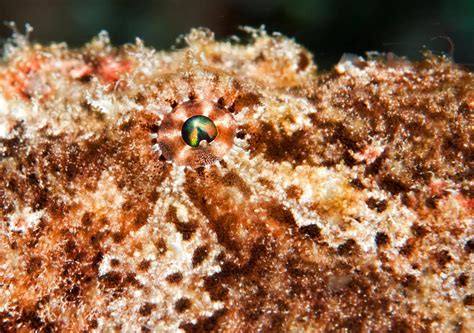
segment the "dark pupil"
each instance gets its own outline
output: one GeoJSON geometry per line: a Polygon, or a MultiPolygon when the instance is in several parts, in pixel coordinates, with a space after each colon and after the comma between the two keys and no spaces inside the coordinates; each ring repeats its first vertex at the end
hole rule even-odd
{"type": "Polygon", "coordinates": [[[192,147],[198,147],[200,142],[204,140],[210,143],[216,138],[217,134],[217,130],[216,126],[213,121],[209,118],[205,116],[201,115],[197,115],[189,118],[184,123],[181,131],[182,137],[186,144],[192,147]]]}

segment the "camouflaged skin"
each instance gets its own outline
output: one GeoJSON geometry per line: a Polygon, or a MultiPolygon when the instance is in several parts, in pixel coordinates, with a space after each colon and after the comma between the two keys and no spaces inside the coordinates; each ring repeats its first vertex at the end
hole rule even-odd
{"type": "Polygon", "coordinates": [[[145,47],[141,41],[118,48],[112,47],[104,33],[81,49],[69,50],[65,44],[35,45],[18,34],[6,45],[0,69],[0,332],[105,331],[214,332],[469,332],[473,332],[473,141],[474,75],[443,57],[428,55],[416,64],[389,54],[363,58],[347,55],[328,73],[318,73],[310,52],[284,36],[248,29],[248,41],[217,42],[208,30],[198,29],[184,37],[184,48],[163,52],[145,47]],[[199,157],[182,166],[165,157],[159,143],[171,135],[160,127],[166,116],[192,100],[214,105],[236,123],[235,132],[222,159],[210,160],[199,157]]]}

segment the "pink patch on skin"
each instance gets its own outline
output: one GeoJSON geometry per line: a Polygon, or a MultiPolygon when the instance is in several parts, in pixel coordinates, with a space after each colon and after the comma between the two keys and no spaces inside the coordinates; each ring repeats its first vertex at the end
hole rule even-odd
{"type": "Polygon", "coordinates": [[[461,194],[457,194],[456,198],[461,205],[466,208],[469,212],[473,212],[474,210],[474,198],[468,198],[461,194]]]}
{"type": "Polygon", "coordinates": [[[384,151],[386,147],[385,145],[380,145],[376,143],[375,143],[368,146],[360,153],[353,153],[352,155],[356,160],[360,162],[364,161],[367,165],[375,161],[384,151]]]}
{"type": "Polygon", "coordinates": [[[81,79],[88,76],[92,74],[93,70],[93,69],[90,65],[84,64],[82,66],[71,69],[69,73],[72,79],[81,79]]]}
{"type": "Polygon", "coordinates": [[[447,186],[448,185],[447,182],[443,181],[436,181],[432,183],[429,186],[430,195],[433,196],[437,195],[442,194],[442,192],[447,186]]]}
{"type": "Polygon", "coordinates": [[[112,83],[118,81],[121,75],[130,71],[131,69],[131,65],[130,61],[122,59],[118,59],[111,56],[108,56],[100,60],[97,70],[97,73],[105,83],[112,83]]]}
{"type": "Polygon", "coordinates": [[[26,98],[30,98],[29,90],[30,84],[30,80],[31,76],[35,74],[35,72],[39,71],[43,64],[44,60],[41,56],[36,55],[28,59],[17,64],[13,71],[9,72],[9,81],[11,86],[15,87],[18,93],[22,96],[26,98]]]}

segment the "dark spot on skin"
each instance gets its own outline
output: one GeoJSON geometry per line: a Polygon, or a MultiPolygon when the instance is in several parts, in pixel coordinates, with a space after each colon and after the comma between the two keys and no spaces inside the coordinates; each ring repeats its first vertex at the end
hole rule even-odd
{"type": "Polygon", "coordinates": [[[254,93],[248,93],[240,95],[239,95],[235,100],[231,107],[230,106],[229,111],[237,113],[241,111],[243,108],[247,107],[251,107],[260,104],[260,96],[254,93]]]}
{"type": "Polygon", "coordinates": [[[467,253],[472,254],[474,251],[474,239],[471,239],[467,241],[464,247],[464,249],[467,253]]]}
{"type": "Polygon", "coordinates": [[[166,277],[166,281],[168,281],[170,283],[179,283],[183,278],[183,276],[181,272],[178,272],[171,274],[166,277]]]}
{"type": "Polygon", "coordinates": [[[66,291],[65,300],[69,302],[74,302],[78,301],[80,294],[81,290],[79,286],[80,285],[74,285],[72,288],[66,291]]]}
{"type": "Polygon", "coordinates": [[[31,310],[24,310],[21,315],[21,316],[18,321],[26,324],[29,325],[32,329],[37,330],[41,328],[44,324],[42,320],[36,312],[31,310]]]}
{"type": "Polygon", "coordinates": [[[35,187],[33,186],[37,186],[39,185],[39,181],[37,177],[34,173],[30,173],[32,174],[27,175],[27,180],[30,186],[35,187]]]}
{"type": "Polygon", "coordinates": [[[222,97],[220,97],[217,101],[217,106],[220,108],[224,108],[225,106],[225,99],[222,97]]]}
{"type": "Polygon", "coordinates": [[[472,294],[470,294],[465,296],[463,301],[464,305],[469,306],[473,306],[474,304],[474,298],[472,294]]]}
{"type": "Polygon", "coordinates": [[[444,269],[448,263],[452,261],[452,257],[448,251],[447,250],[443,250],[434,254],[434,257],[436,261],[441,269],[444,269]]]}
{"type": "Polygon", "coordinates": [[[381,184],[380,184],[382,188],[395,195],[403,192],[407,192],[409,188],[404,184],[400,181],[396,179],[389,176],[386,176],[381,180],[381,184]]]}
{"type": "Polygon", "coordinates": [[[140,282],[136,279],[136,273],[132,272],[128,272],[125,277],[123,281],[124,282],[124,286],[129,285],[129,286],[140,287],[142,286],[140,282]]]}
{"type": "Polygon", "coordinates": [[[180,324],[179,328],[183,330],[187,333],[191,333],[208,332],[215,330],[219,322],[220,318],[224,316],[227,312],[226,308],[219,310],[215,311],[212,316],[208,317],[202,317],[195,323],[188,322],[180,324]]]}
{"type": "Polygon", "coordinates": [[[85,213],[84,213],[81,219],[81,222],[83,226],[88,227],[92,226],[93,221],[93,217],[92,213],[87,212],[85,213]]]}
{"type": "Polygon", "coordinates": [[[228,163],[223,160],[220,160],[219,162],[223,169],[227,169],[228,165],[226,164],[228,163]]]}
{"type": "Polygon", "coordinates": [[[193,252],[192,263],[193,267],[197,267],[199,265],[207,258],[209,251],[208,247],[205,245],[201,246],[199,246],[199,247],[195,249],[194,254],[193,252]]]}
{"type": "Polygon", "coordinates": [[[154,123],[153,123],[149,125],[149,131],[152,133],[157,133],[159,129],[159,128],[158,124],[154,123]]]}
{"type": "Polygon", "coordinates": [[[227,186],[233,186],[239,189],[241,193],[245,195],[245,196],[249,196],[251,195],[251,191],[249,187],[245,181],[236,173],[233,171],[229,171],[228,173],[224,175],[223,180],[223,184],[227,186]]]}
{"type": "Polygon", "coordinates": [[[167,246],[166,242],[163,238],[159,238],[155,243],[155,246],[157,250],[157,254],[160,255],[162,255],[166,253],[167,251],[167,246]]]}
{"type": "Polygon", "coordinates": [[[133,120],[129,120],[119,125],[119,129],[124,132],[128,132],[132,129],[135,124],[133,120]]]}
{"type": "Polygon", "coordinates": [[[183,298],[178,299],[175,304],[175,309],[178,313],[182,313],[191,307],[192,303],[191,302],[188,298],[183,297],[183,298]]]}
{"type": "Polygon", "coordinates": [[[313,224],[314,225],[309,225],[299,228],[300,232],[315,241],[319,239],[321,236],[321,230],[317,225],[313,224]]]}
{"type": "Polygon", "coordinates": [[[456,279],[456,285],[459,287],[466,287],[469,281],[469,276],[464,273],[461,273],[456,279]]]}
{"type": "Polygon", "coordinates": [[[284,206],[280,204],[275,203],[270,206],[268,210],[268,216],[280,222],[289,226],[294,227],[297,225],[292,213],[284,206]]]}
{"type": "Polygon", "coordinates": [[[147,223],[148,215],[146,211],[139,211],[136,216],[133,223],[136,228],[140,228],[143,226],[147,223]]]}
{"type": "Polygon", "coordinates": [[[186,223],[179,221],[178,217],[177,216],[177,211],[175,207],[171,206],[169,208],[165,218],[166,218],[166,221],[174,224],[178,232],[182,234],[183,240],[190,240],[192,236],[195,232],[197,228],[196,224],[192,222],[188,222],[186,223]]]}
{"type": "Polygon", "coordinates": [[[110,260],[110,265],[115,268],[116,266],[117,268],[120,264],[120,260],[114,258],[110,260]]]}
{"type": "Polygon", "coordinates": [[[149,260],[143,260],[139,263],[138,268],[141,271],[146,271],[150,268],[151,264],[151,261],[149,260]]]}
{"type": "Polygon", "coordinates": [[[413,275],[408,274],[406,275],[405,275],[401,283],[403,287],[410,289],[414,289],[417,287],[418,283],[418,282],[415,276],[413,275]]]}
{"type": "Polygon", "coordinates": [[[338,246],[337,251],[338,254],[342,256],[347,256],[356,255],[359,251],[359,247],[357,243],[353,239],[349,239],[344,243],[338,246]]]}
{"type": "Polygon", "coordinates": [[[304,71],[307,67],[309,65],[310,61],[308,57],[304,52],[300,52],[298,56],[298,62],[297,67],[298,65],[298,71],[304,71]]]}
{"type": "Polygon", "coordinates": [[[380,213],[386,210],[387,206],[387,204],[386,200],[378,200],[372,197],[371,197],[367,199],[366,203],[369,208],[373,210],[375,210],[380,213]]]}
{"type": "Polygon", "coordinates": [[[399,252],[402,255],[408,257],[412,254],[414,250],[414,246],[415,240],[414,238],[409,238],[406,242],[402,247],[399,252]]]}
{"type": "Polygon", "coordinates": [[[414,236],[417,237],[421,238],[425,237],[428,233],[429,232],[427,228],[421,225],[417,224],[413,224],[411,227],[411,230],[414,236]]]}
{"type": "Polygon", "coordinates": [[[176,222],[175,225],[178,232],[182,234],[183,240],[190,240],[192,236],[195,232],[197,228],[196,224],[189,222],[188,223],[176,222]]]}
{"type": "Polygon", "coordinates": [[[64,250],[66,254],[71,254],[75,251],[76,247],[76,243],[72,240],[71,239],[67,241],[65,245],[64,250]]]}
{"type": "Polygon", "coordinates": [[[230,230],[232,230],[232,226],[238,225],[239,221],[239,217],[234,214],[226,214],[221,216],[219,220],[210,219],[210,223],[212,228],[216,234],[219,243],[229,250],[233,252],[239,252],[239,247],[230,230]]]}
{"type": "Polygon", "coordinates": [[[225,308],[224,309],[218,310],[213,313],[213,315],[201,321],[198,321],[198,325],[202,325],[204,331],[210,331],[216,328],[220,318],[225,315],[227,311],[225,308]]]}
{"type": "Polygon", "coordinates": [[[375,238],[376,245],[379,247],[382,247],[388,245],[390,242],[389,236],[384,232],[377,232],[375,238]]]}
{"type": "Polygon", "coordinates": [[[98,326],[98,321],[95,319],[93,319],[89,321],[89,328],[92,329],[96,329],[98,326]]]}
{"type": "Polygon", "coordinates": [[[339,142],[341,145],[347,149],[354,151],[360,151],[357,141],[356,137],[352,134],[351,130],[343,124],[341,123],[337,123],[331,136],[329,139],[330,142],[333,143],[339,142]]]}
{"type": "Polygon", "coordinates": [[[116,232],[112,233],[112,239],[114,243],[120,243],[125,237],[123,233],[119,232],[116,232]]]}
{"type": "Polygon", "coordinates": [[[104,232],[98,232],[94,234],[90,237],[90,243],[95,247],[99,247],[102,242],[106,236],[106,233],[104,232]]]}
{"type": "Polygon", "coordinates": [[[218,273],[211,276],[209,276],[205,277],[204,281],[204,285],[205,289],[209,294],[210,297],[212,301],[215,301],[224,300],[228,293],[228,289],[223,286],[222,287],[221,279],[227,275],[223,274],[218,273]]]}
{"type": "Polygon", "coordinates": [[[95,254],[92,260],[92,266],[97,270],[98,270],[100,263],[103,259],[103,257],[104,257],[102,252],[97,252],[99,253],[95,254]]]}
{"type": "Polygon", "coordinates": [[[259,179],[258,177],[258,182],[267,188],[271,190],[274,190],[274,184],[271,180],[264,178],[260,177],[259,179]]]}
{"type": "Polygon", "coordinates": [[[387,151],[385,151],[380,155],[369,165],[367,167],[365,171],[365,174],[366,176],[371,175],[377,175],[380,171],[383,164],[384,159],[387,157],[387,151]]]}
{"type": "Polygon", "coordinates": [[[303,193],[303,190],[299,187],[295,185],[291,185],[286,189],[286,193],[288,197],[288,198],[292,199],[299,200],[303,193]]]}
{"type": "Polygon", "coordinates": [[[123,276],[120,272],[112,271],[100,276],[99,275],[99,279],[105,287],[106,288],[117,288],[121,286],[123,282],[123,276]]]}
{"type": "Polygon", "coordinates": [[[427,197],[425,200],[425,204],[428,208],[432,209],[436,209],[437,208],[437,204],[438,198],[434,197],[427,197]]]}
{"type": "Polygon", "coordinates": [[[244,131],[239,131],[236,133],[236,137],[239,139],[243,140],[246,136],[246,132],[244,131]]]}
{"type": "Polygon", "coordinates": [[[32,274],[36,272],[40,269],[42,265],[42,261],[41,257],[37,256],[33,256],[29,258],[26,271],[27,271],[28,274],[32,274]]]}
{"type": "Polygon", "coordinates": [[[344,162],[347,166],[351,168],[352,167],[358,164],[358,161],[354,158],[350,152],[346,150],[342,154],[342,158],[344,162]]]}
{"type": "Polygon", "coordinates": [[[355,188],[361,190],[365,188],[365,187],[361,181],[361,180],[357,178],[350,180],[350,184],[355,188]]]}
{"type": "Polygon", "coordinates": [[[188,322],[186,323],[182,322],[181,324],[180,322],[179,328],[183,330],[184,332],[189,333],[193,333],[198,332],[198,330],[195,324],[191,323],[192,322],[188,322]]]}
{"type": "Polygon", "coordinates": [[[156,304],[148,303],[148,302],[146,303],[140,307],[139,311],[140,315],[146,317],[150,316],[153,310],[154,309],[156,308],[156,304]]]}

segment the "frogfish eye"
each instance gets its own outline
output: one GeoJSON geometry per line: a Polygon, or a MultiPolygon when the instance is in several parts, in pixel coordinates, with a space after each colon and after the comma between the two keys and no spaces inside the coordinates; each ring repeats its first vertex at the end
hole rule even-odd
{"type": "Polygon", "coordinates": [[[217,137],[218,133],[217,127],[213,121],[209,118],[203,115],[195,115],[186,120],[183,125],[181,131],[181,135],[183,139],[186,144],[192,147],[198,147],[200,143],[204,140],[210,143],[217,137]]]}
{"type": "Polygon", "coordinates": [[[234,144],[234,140],[237,124],[231,113],[224,107],[212,101],[195,99],[181,103],[175,106],[172,111],[164,115],[157,132],[157,141],[161,154],[166,160],[171,161],[177,165],[181,165],[193,167],[198,167],[208,165],[220,160],[230,151],[234,144]]]}

